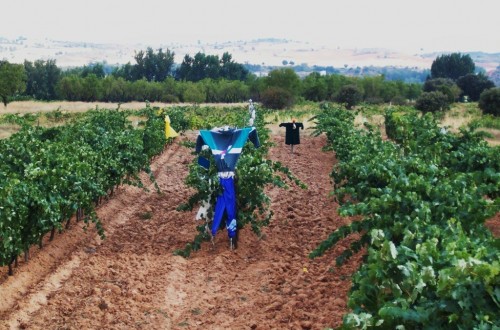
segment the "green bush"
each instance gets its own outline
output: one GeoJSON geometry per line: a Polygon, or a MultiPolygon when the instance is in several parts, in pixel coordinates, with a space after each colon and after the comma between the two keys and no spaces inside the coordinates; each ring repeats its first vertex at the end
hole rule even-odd
{"type": "Polygon", "coordinates": [[[492,88],[483,92],[480,97],[478,105],[481,110],[486,114],[490,114],[494,116],[500,116],[500,88],[492,88]]]}
{"type": "Polygon", "coordinates": [[[443,111],[448,109],[450,104],[447,96],[439,91],[433,91],[431,92],[426,92],[422,93],[416,101],[415,108],[425,113],[428,112],[432,112],[443,111]]]}
{"type": "Polygon", "coordinates": [[[396,95],[391,99],[391,103],[395,105],[404,105],[408,104],[408,101],[404,96],[400,95],[396,95]]]}
{"type": "Polygon", "coordinates": [[[340,103],[344,104],[347,109],[352,109],[352,107],[356,105],[362,101],[363,94],[361,90],[355,85],[344,85],[340,90],[336,98],[336,100],[340,103]]]}
{"type": "Polygon", "coordinates": [[[198,103],[202,103],[206,101],[206,96],[200,85],[198,84],[189,83],[183,93],[183,98],[184,102],[198,103]]]}
{"type": "Polygon", "coordinates": [[[384,100],[380,97],[375,97],[377,96],[373,97],[365,98],[364,103],[369,104],[375,105],[379,105],[384,103],[384,100]]]}
{"type": "Polygon", "coordinates": [[[279,87],[271,87],[266,89],[261,96],[261,102],[264,107],[271,109],[277,109],[277,110],[286,108],[292,106],[294,101],[293,96],[289,91],[279,87]]]}
{"type": "Polygon", "coordinates": [[[462,92],[462,91],[452,79],[444,78],[438,78],[432,79],[426,81],[423,86],[423,92],[431,92],[438,91],[442,93],[447,96],[449,104],[450,103],[457,101],[462,92]]]}

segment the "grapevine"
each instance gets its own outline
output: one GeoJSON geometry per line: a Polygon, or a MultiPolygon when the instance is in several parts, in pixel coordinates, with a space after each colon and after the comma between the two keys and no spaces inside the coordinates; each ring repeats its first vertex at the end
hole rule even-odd
{"type": "MultiPolygon", "coordinates": [[[[261,148],[255,148],[252,144],[247,143],[238,162],[236,173],[236,189],[238,216],[238,230],[249,224],[255,234],[260,235],[260,228],[268,224],[273,214],[269,208],[270,199],[264,192],[264,188],[268,185],[274,185],[288,190],[288,182],[292,182],[303,189],[307,188],[287,167],[280,163],[266,159],[271,142],[269,140],[269,131],[265,127],[264,117],[266,110],[259,110],[255,123],[261,144],[261,148]]],[[[196,157],[190,166],[190,171],[186,179],[186,184],[196,189],[196,191],[185,204],[180,206],[179,210],[191,210],[199,203],[204,200],[208,200],[213,206],[219,192],[219,187],[215,165],[208,151],[202,151],[202,156],[211,159],[210,166],[208,170],[198,165],[196,157]]],[[[183,249],[174,253],[188,257],[192,251],[200,249],[203,242],[208,241],[210,237],[206,229],[213,215],[210,210],[205,218],[205,223],[200,224],[197,228],[198,232],[193,241],[183,249]]],[[[230,115],[216,117],[212,114],[203,117],[213,120],[204,127],[210,129],[217,126],[230,125],[236,126],[246,121],[246,109],[240,109],[241,111],[233,110],[230,115]]]]}
{"type": "Polygon", "coordinates": [[[335,195],[341,204],[340,214],[361,218],[348,225],[339,228],[309,256],[319,257],[342,238],[354,232],[360,232],[360,237],[337,260],[339,264],[365,246],[365,262],[354,276],[348,304],[353,311],[345,316],[343,328],[356,329],[372,326],[386,328],[492,329],[499,326],[500,287],[500,262],[495,241],[484,225],[484,221],[500,210],[500,185],[498,148],[489,147],[471,127],[463,130],[458,134],[452,134],[441,128],[430,115],[420,117],[415,114],[386,113],[387,132],[392,141],[386,141],[370,126],[358,130],[354,125],[352,112],[327,106],[317,118],[316,134],[326,133],[330,144],[340,162],[332,171],[335,195]]]}
{"type": "Polygon", "coordinates": [[[12,264],[22,252],[28,261],[30,247],[35,244],[41,245],[43,237],[50,231],[52,239],[56,230],[62,230],[64,226],[68,227],[71,218],[75,215],[87,224],[94,223],[99,234],[104,238],[104,231],[95,211],[102,198],[112,194],[115,188],[122,184],[131,184],[143,187],[137,173],[145,170],[155,182],[148,164],[153,154],[161,152],[166,142],[162,127],[158,123],[163,123],[163,118],[153,115],[153,109],[144,109],[147,119],[145,129],[134,129],[128,120],[126,112],[107,110],[90,111],[81,119],[57,128],[45,128],[23,124],[23,128],[8,139],[0,141],[0,265],[9,265],[9,274],[12,274],[12,264]]]}

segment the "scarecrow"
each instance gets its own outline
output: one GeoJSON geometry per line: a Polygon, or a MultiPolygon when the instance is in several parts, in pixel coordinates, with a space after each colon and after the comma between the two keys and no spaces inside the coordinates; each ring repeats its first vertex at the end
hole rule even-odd
{"type": "MultiPolygon", "coordinates": [[[[226,227],[228,234],[231,249],[236,249],[237,233],[237,222],[236,197],[234,180],[236,164],[245,144],[248,139],[253,143],[255,147],[260,147],[260,143],[258,137],[257,132],[255,127],[248,127],[240,129],[227,126],[210,130],[201,130],[197,139],[196,146],[196,153],[200,153],[207,145],[210,149],[215,161],[218,173],[219,182],[223,192],[217,196],[212,225],[211,229],[212,241],[218,230],[222,220],[224,213],[226,213],[226,227]]],[[[206,159],[203,161],[199,161],[199,164],[208,168],[206,159]]],[[[207,209],[205,202],[202,208],[207,209]]]]}
{"type": "Polygon", "coordinates": [[[285,142],[286,145],[291,145],[291,153],[293,153],[293,146],[299,144],[300,144],[300,139],[299,128],[304,129],[304,127],[302,123],[298,123],[297,124],[296,119],[292,119],[292,122],[286,123],[282,123],[278,126],[281,127],[285,127],[286,129],[285,142]]]}
{"type": "Polygon", "coordinates": [[[250,99],[249,102],[249,107],[248,111],[249,113],[249,117],[248,126],[254,126],[255,115],[256,113],[254,105],[252,99],[250,99]]]}

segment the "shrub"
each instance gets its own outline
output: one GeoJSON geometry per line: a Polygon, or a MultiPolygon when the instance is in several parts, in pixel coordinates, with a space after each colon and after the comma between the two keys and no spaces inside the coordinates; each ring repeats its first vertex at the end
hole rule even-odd
{"type": "Polygon", "coordinates": [[[494,83],[490,80],[485,75],[481,74],[475,75],[477,74],[468,74],[461,77],[457,80],[457,84],[462,91],[462,96],[468,96],[469,100],[476,102],[478,101],[482,92],[488,89],[495,87],[494,83]]]}
{"type": "Polygon", "coordinates": [[[289,107],[293,104],[293,95],[288,91],[282,88],[278,87],[271,87],[266,89],[261,96],[261,102],[264,107],[271,109],[283,109],[289,107]]]}
{"type": "Polygon", "coordinates": [[[394,105],[404,105],[408,104],[408,101],[404,96],[400,95],[396,95],[391,99],[391,103],[394,105]]]}
{"type": "Polygon", "coordinates": [[[431,92],[438,91],[442,93],[448,97],[448,102],[451,103],[457,101],[462,91],[453,80],[446,78],[438,78],[432,79],[426,81],[423,86],[423,92],[431,92]]]}
{"type": "Polygon", "coordinates": [[[201,87],[202,87],[199,83],[198,85],[191,83],[186,86],[186,88],[183,93],[183,98],[184,102],[198,103],[202,103],[206,101],[206,96],[204,92],[201,87]]]}
{"type": "Polygon", "coordinates": [[[425,113],[428,112],[433,112],[442,111],[448,109],[450,104],[447,96],[441,92],[437,91],[431,92],[423,92],[420,96],[416,101],[415,108],[425,113]]]}
{"type": "Polygon", "coordinates": [[[494,116],[500,116],[500,88],[491,88],[481,93],[478,105],[481,110],[486,114],[490,114],[494,116]]]}
{"type": "Polygon", "coordinates": [[[380,97],[375,96],[373,97],[365,98],[364,103],[368,104],[379,105],[384,103],[384,100],[380,97]]]}
{"type": "Polygon", "coordinates": [[[340,90],[336,98],[336,99],[339,103],[343,103],[347,109],[352,109],[352,107],[356,105],[360,102],[361,102],[363,96],[361,90],[355,85],[344,85],[340,90]]]}

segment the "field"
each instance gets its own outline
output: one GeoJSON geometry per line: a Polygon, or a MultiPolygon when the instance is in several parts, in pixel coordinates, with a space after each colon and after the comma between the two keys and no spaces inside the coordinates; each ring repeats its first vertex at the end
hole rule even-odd
{"type": "MultiPolygon", "coordinates": [[[[138,110],[145,107],[145,102],[139,102],[117,103],[93,102],[79,102],[57,101],[46,102],[28,101],[19,101],[10,103],[1,110],[0,114],[15,114],[17,113],[22,114],[38,112],[49,112],[57,110],[71,112],[85,112],[91,109],[115,109],[119,108],[125,110],[138,110]]],[[[177,104],[153,102],[149,104],[152,107],[161,107],[159,108],[177,106],[177,104]]],[[[227,104],[218,104],[210,103],[209,106],[227,106],[227,104]]],[[[240,106],[241,104],[234,103],[233,106],[240,106]]],[[[190,104],[182,104],[186,106],[190,104]]],[[[200,104],[202,107],[204,104],[200,104]]]]}
{"type": "MultiPolygon", "coordinates": [[[[229,251],[227,237],[222,233],[217,236],[214,249],[207,243],[189,259],[172,255],[175,249],[183,248],[193,237],[195,230],[195,213],[176,212],[176,207],[186,199],[190,192],[183,182],[187,174],[187,165],[193,157],[188,149],[176,143],[151,164],[163,194],[159,195],[152,188],[150,193],[131,187],[123,187],[98,210],[99,216],[104,222],[107,238],[103,241],[92,231],[85,233],[77,226],[62,234],[40,251],[34,247],[32,261],[19,267],[14,277],[8,278],[3,268],[1,289],[3,298],[0,308],[3,327],[38,329],[47,328],[128,328],[159,329],[180,328],[184,329],[271,328],[321,328],[340,324],[342,316],[346,310],[346,294],[349,287],[349,279],[358,262],[358,257],[340,270],[333,270],[335,252],[313,261],[306,256],[331,231],[346,221],[336,214],[336,205],[329,196],[330,184],[328,176],[334,161],[333,154],[320,152],[325,138],[310,138],[305,131],[302,144],[291,155],[289,147],[284,145],[283,133],[272,137],[276,144],[270,153],[274,159],[282,161],[311,188],[306,191],[293,186],[287,193],[270,189],[274,219],[260,240],[248,229],[241,230],[238,250],[229,251]]],[[[194,134],[187,134],[182,140],[195,138],[194,134]]]]}
{"type": "MultiPolygon", "coordinates": [[[[57,111],[71,114],[87,112],[90,109],[115,109],[119,108],[125,110],[138,110],[144,108],[145,103],[141,102],[117,103],[91,102],[77,102],[57,101],[47,102],[27,101],[11,102],[0,111],[0,116],[3,114],[19,114],[23,115],[29,113],[47,113],[57,111]]],[[[447,126],[456,132],[462,126],[467,124],[474,119],[480,117],[477,105],[456,104],[451,110],[447,112],[442,121],[442,126],[447,126]]],[[[481,129],[487,132],[492,136],[484,138],[492,145],[500,145],[500,129],[490,128],[481,129]]],[[[0,124],[0,138],[4,138],[9,136],[18,129],[15,125],[0,124]]],[[[372,121],[379,126],[383,125],[383,119],[382,117],[384,106],[376,107],[377,114],[373,116],[368,114],[368,121],[372,121]]],[[[168,107],[179,106],[177,104],[154,102],[149,106],[163,108],[168,107]]],[[[235,106],[236,107],[244,105],[239,103],[229,104],[211,104],[200,104],[200,106],[209,105],[219,107],[235,106]]],[[[366,115],[360,115],[357,122],[360,123],[363,117],[367,117],[366,115]]],[[[291,115],[286,116],[286,111],[283,119],[291,120],[291,115]]],[[[302,119],[306,120],[312,116],[307,116],[302,119]]]]}
{"type": "MultiPolygon", "coordinates": [[[[268,154],[271,159],[282,163],[309,187],[306,191],[293,184],[287,190],[268,188],[266,192],[271,199],[272,220],[259,237],[247,227],[240,231],[238,248],[231,252],[224,230],[217,235],[213,246],[207,241],[187,259],[173,254],[175,250],[184,248],[192,240],[198,224],[194,219],[197,210],[182,212],[176,210],[194,191],[184,183],[194,156],[185,143],[196,141],[197,131],[187,131],[152,161],[151,168],[162,193],[158,194],[145,174],[142,178],[149,191],[130,186],[122,186],[97,209],[98,215],[102,221],[107,237],[103,241],[93,228],[83,232],[81,223],[72,222],[71,228],[56,236],[52,242],[45,242],[43,249],[31,247],[31,259],[27,264],[21,261],[13,276],[8,277],[6,267],[0,269],[0,328],[28,329],[319,329],[340,326],[347,309],[347,294],[351,284],[351,276],[360,265],[363,249],[340,268],[335,266],[335,259],[357,236],[347,238],[316,260],[308,258],[309,253],[333,231],[352,220],[338,215],[338,205],[330,194],[332,187],[330,172],[337,161],[333,152],[321,151],[326,144],[326,135],[312,136],[307,113],[302,119],[306,128],[301,132],[301,144],[294,147],[294,154],[284,142],[284,131],[276,124],[289,120],[290,114],[286,114],[268,125],[274,145],[268,154]]],[[[500,213],[487,224],[497,237],[500,233],[500,213]]]]}

